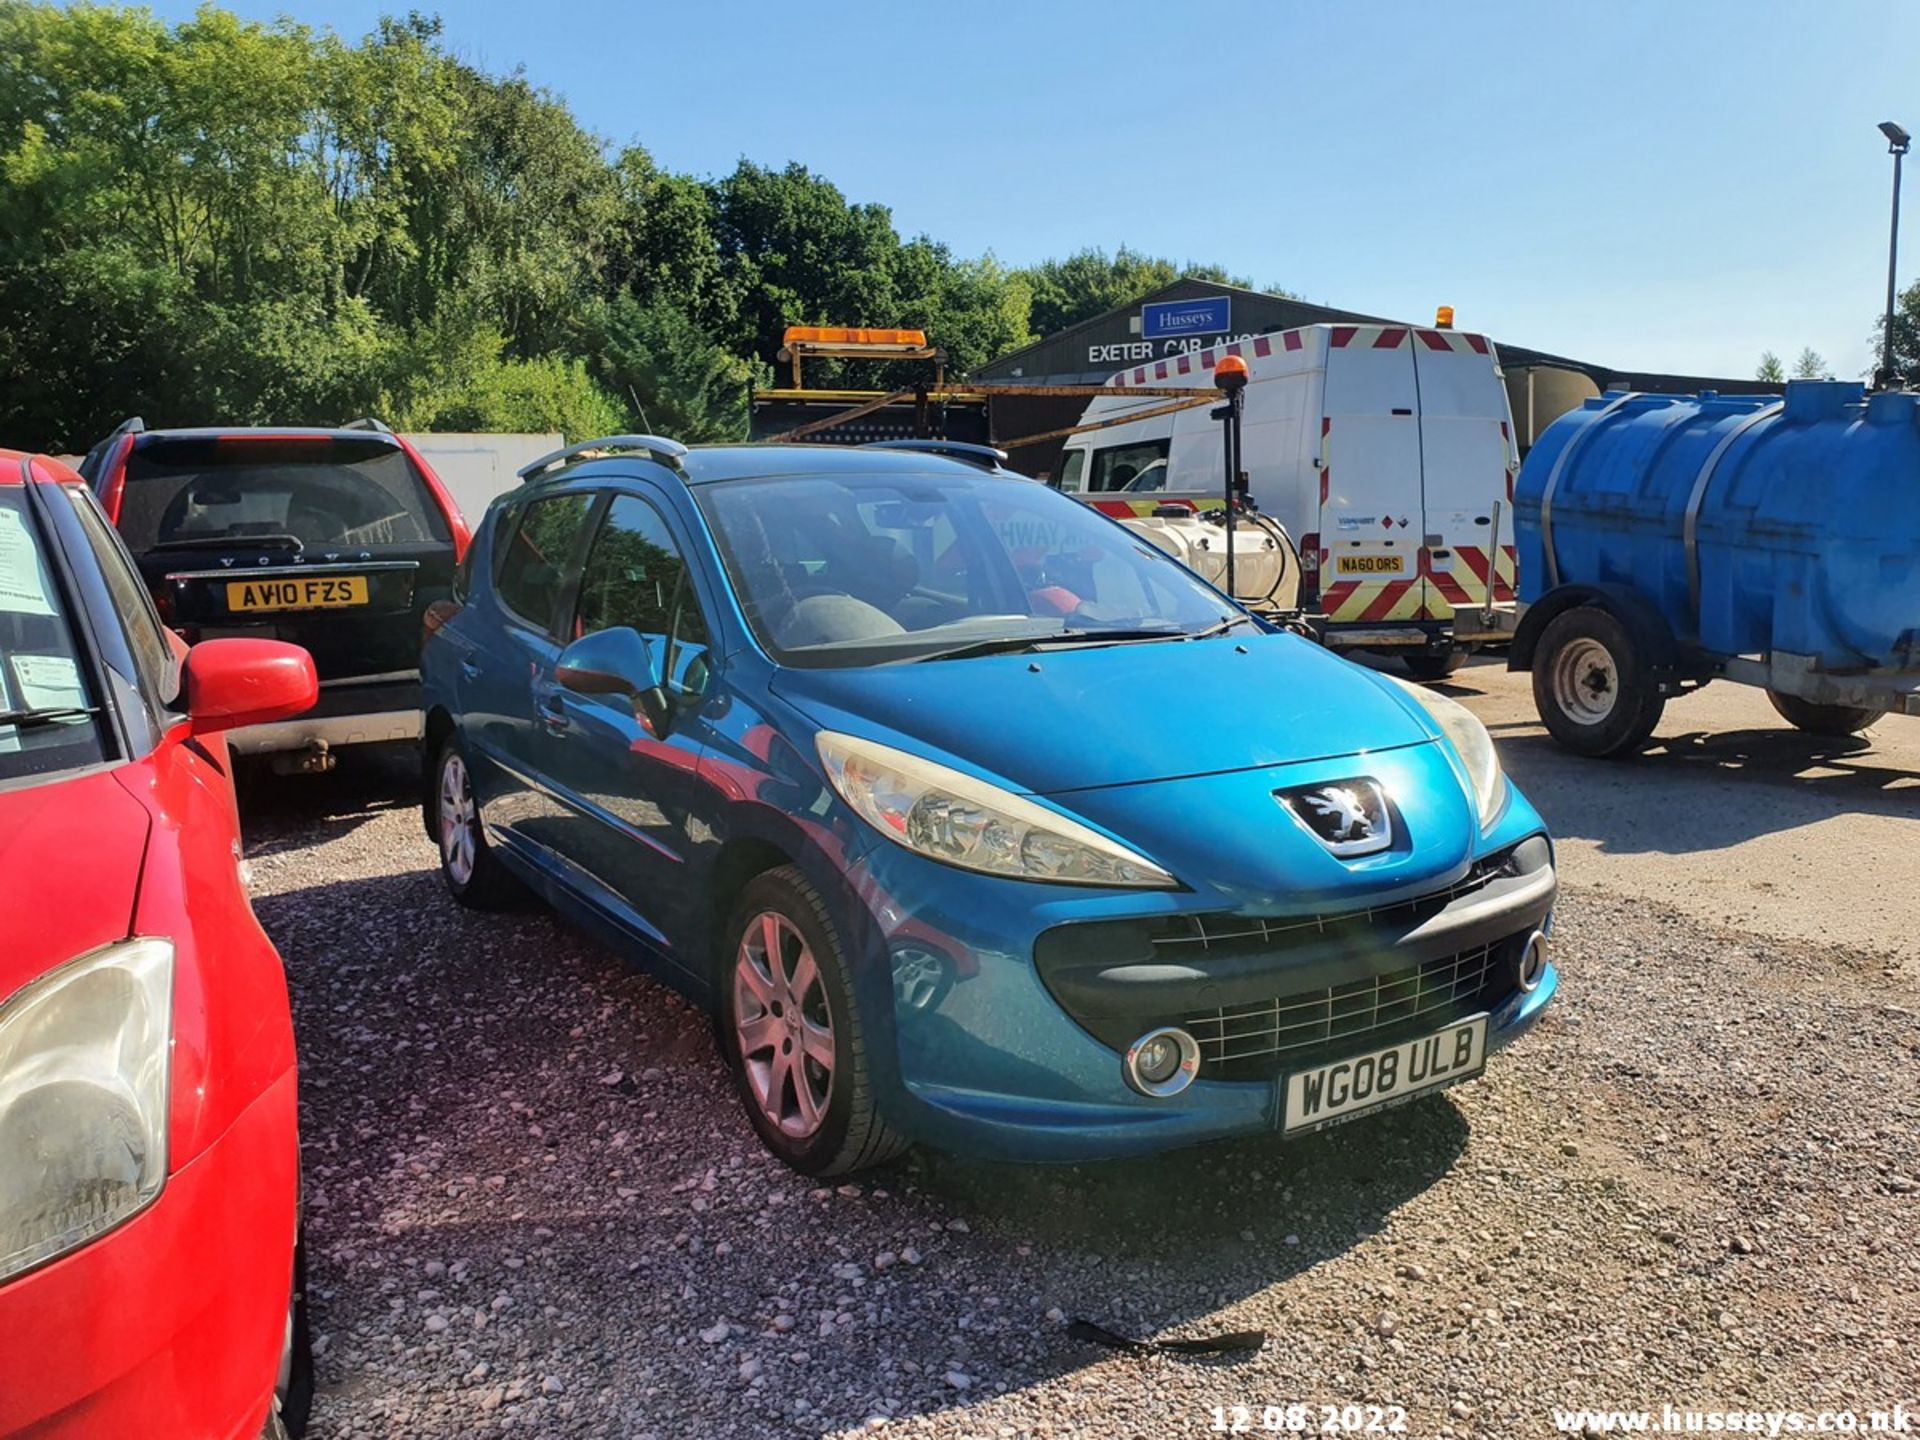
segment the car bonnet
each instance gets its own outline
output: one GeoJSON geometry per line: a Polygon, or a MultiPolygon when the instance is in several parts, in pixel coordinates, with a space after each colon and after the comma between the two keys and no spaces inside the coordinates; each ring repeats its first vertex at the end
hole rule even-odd
{"type": "Polygon", "coordinates": [[[1266,635],[1106,646],[847,669],[780,669],[772,688],[823,728],[846,731],[976,771],[1027,794],[1052,795],[1364,754],[1430,741],[1437,732],[1386,681],[1296,636],[1266,635]]]}

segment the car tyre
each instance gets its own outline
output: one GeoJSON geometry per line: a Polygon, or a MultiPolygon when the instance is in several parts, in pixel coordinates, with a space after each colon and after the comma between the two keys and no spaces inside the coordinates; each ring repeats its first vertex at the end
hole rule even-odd
{"type": "Polygon", "coordinates": [[[487,840],[465,755],[455,735],[446,736],[435,763],[434,780],[427,799],[433,811],[429,829],[436,839],[442,877],[448,890],[460,904],[478,910],[497,910],[509,907],[525,895],[524,887],[507,871],[487,840]]]}
{"type": "Polygon", "coordinates": [[[867,1038],[838,935],[822,896],[795,867],[764,872],[746,885],[728,923],[719,984],[721,1039],[748,1117],[768,1149],[791,1168],[810,1176],[838,1175],[880,1164],[905,1150],[906,1144],[881,1115],[875,1098],[867,1038]]]}
{"type": "Polygon", "coordinates": [[[1425,683],[1442,682],[1461,669],[1469,658],[1468,651],[1456,649],[1442,654],[1408,654],[1401,657],[1404,668],[1414,680],[1425,683]]]}
{"type": "Polygon", "coordinates": [[[314,1399],[315,1375],[306,1281],[304,1238],[297,1240],[282,1357],[274,1395],[262,1440],[298,1440],[306,1431],[314,1399]]]}
{"type": "Polygon", "coordinates": [[[1799,697],[1768,690],[1767,696],[1774,709],[1790,724],[1801,731],[1821,736],[1840,737],[1857,735],[1882,719],[1888,712],[1882,708],[1815,703],[1799,697]]]}
{"type": "Polygon", "coordinates": [[[1643,746],[1659,723],[1666,703],[1625,625],[1612,613],[1594,606],[1581,606],[1566,611],[1549,622],[1539,640],[1532,663],[1532,686],[1537,710],[1548,731],[1564,747],[1587,757],[1608,758],[1629,755],[1643,746]]]}

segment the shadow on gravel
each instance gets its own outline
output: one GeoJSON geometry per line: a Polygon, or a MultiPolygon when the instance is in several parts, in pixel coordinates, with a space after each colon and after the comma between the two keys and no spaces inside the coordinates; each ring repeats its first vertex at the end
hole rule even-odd
{"type": "MultiPolygon", "coordinates": [[[[1221,1143],[1132,1160],[1068,1166],[1004,1165],[916,1150],[904,1163],[918,1185],[956,1210],[1025,1239],[1036,1283],[1057,1284],[1064,1273],[1085,1317],[1145,1337],[1163,1328],[1208,1316],[1245,1294],[1260,1291],[1365,1240],[1382,1229],[1389,1215],[1447,1175],[1466,1146],[1470,1130],[1459,1110],[1442,1094],[1296,1142],[1270,1137],[1221,1143]],[[1151,1296],[1143,1296],[1128,1274],[1141,1266],[1152,1272],[1151,1296]]],[[[1062,1341],[1063,1360],[1099,1354],[1062,1341]]]]}
{"type": "Polygon", "coordinates": [[[345,833],[385,811],[417,807],[420,801],[420,760],[415,746],[381,746],[344,748],[333,771],[317,775],[277,775],[264,758],[246,757],[236,769],[243,833],[249,855],[263,855],[305,849],[345,833]]]}
{"type": "Polygon", "coordinates": [[[1870,737],[1824,738],[1789,729],[1700,732],[1658,737],[1643,754],[1624,760],[1592,760],[1570,754],[1534,726],[1493,725],[1504,767],[1539,809],[1556,835],[1591,839],[1615,853],[1687,853],[1728,848],[1762,835],[1795,829],[1843,813],[1912,818],[1920,815],[1920,776],[1871,763],[1875,750],[1870,737]]]}

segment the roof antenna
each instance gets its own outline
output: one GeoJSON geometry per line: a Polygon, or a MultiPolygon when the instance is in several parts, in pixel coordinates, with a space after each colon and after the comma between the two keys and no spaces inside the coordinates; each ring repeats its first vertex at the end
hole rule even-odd
{"type": "Polygon", "coordinates": [[[630,382],[627,387],[636,410],[640,416],[643,430],[651,432],[652,428],[643,405],[634,386],[630,382]]]}

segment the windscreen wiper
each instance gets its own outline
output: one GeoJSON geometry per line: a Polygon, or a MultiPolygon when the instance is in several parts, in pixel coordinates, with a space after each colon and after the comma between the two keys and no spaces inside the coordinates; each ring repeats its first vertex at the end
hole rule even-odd
{"type": "Polygon", "coordinates": [[[1070,629],[1020,637],[999,637],[914,657],[915,662],[972,658],[995,654],[1096,644],[1152,640],[1169,640],[1185,638],[1189,634],[1173,626],[1101,629],[1070,629]]]}
{"type": "Polygon", "coordinates": [[[299,536],[287,533],[244,534],[210,533],[205,535],[182,537],[156,542],[144,548],[149,551],[223,547],[242,548],[254,547],[272,549],[290,550],[296,554],[304,552],[305,544],[299,536]]]}
{"type": "Polygon", "coordinates": [[[0,711],[0,725],[12,725],[23,729],[85,718],[98,714],[98,707],[44,707],[37,708],[0,711]]]}
{"type": "Polygon", "coordinates": [[[1253,623],[1251,615],[1240,614],[1222,617],[1221,621],[1197,631],[1189,632],[1183,637],[1190,640],[1207,638],[1224,633],[1234,627],[1244,623],[1253,623]]]}

